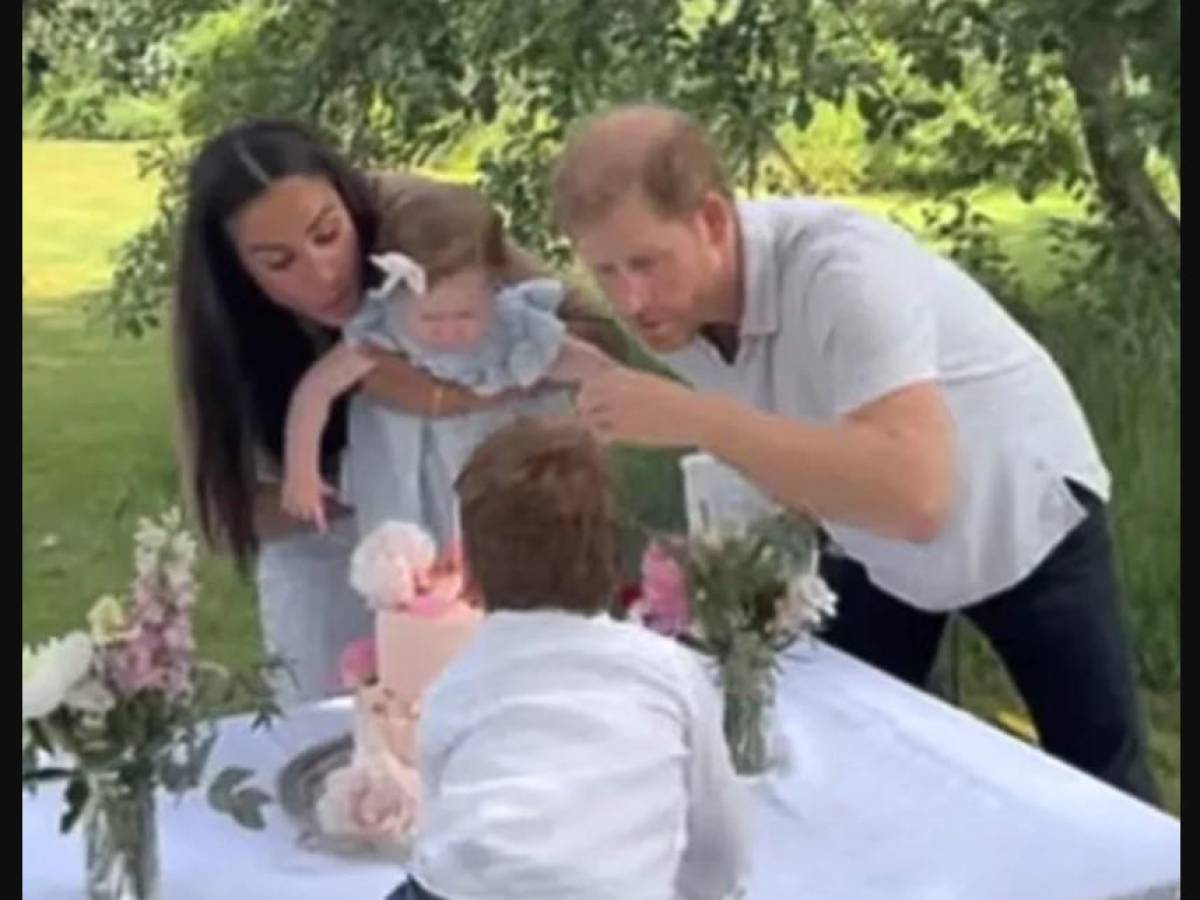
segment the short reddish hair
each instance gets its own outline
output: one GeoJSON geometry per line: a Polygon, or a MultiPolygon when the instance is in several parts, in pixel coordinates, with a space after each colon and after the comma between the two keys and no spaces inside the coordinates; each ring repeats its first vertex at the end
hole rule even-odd
{"type": "Polygon", "coordinates": [[[589,615],[609,608],[616,587],[615,500],[606,452],[588,430],[573,421],[524,417],[496,431],[475,450],[457,480],[466,563],[488,609],[529,610],[550,607],[589,615]]]}
{"type": "Polygon", "coordinates": [[[581,124],[569,136],[552,174],[552,200],[555,222],[568,236],[600,220],[631,191],[638,191],[661,217],[682,220],[696,211],[706,196],[714,192],[732,201],[733,195],[718,153],[707,130],[693,116],[668,106],[645,104],[617,107],[581,124]]]}

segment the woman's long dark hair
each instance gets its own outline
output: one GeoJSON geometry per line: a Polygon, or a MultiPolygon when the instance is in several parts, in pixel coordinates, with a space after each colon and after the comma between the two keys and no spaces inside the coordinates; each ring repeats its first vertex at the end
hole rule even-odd
{"type": "MultiPolygon", "coordinates": [[[[295,314],[270,301],[240,264],[227,230],[230,219],[281,177],[302,175],[326,177],[340,195],[355,226],[366,272],[366,254],[374,245],[379,221],[366,179],[307,129],[294,123],[259,120],[231,127],[205,145],[190,169],[173,311],[174,355],[181,430],[181,453],[197,520],[208,544],[228,550],[243,569],[258,549],[254,513],[259,453],[277,462],[281,459],[285,416],[292,390],[320,352],[318,333],[335,338],[331,330],[302,325],[295,314]]],[[[345,400],[334,408],[322,445],[322,465],[328,469],[345,443],[345,400]]]]}

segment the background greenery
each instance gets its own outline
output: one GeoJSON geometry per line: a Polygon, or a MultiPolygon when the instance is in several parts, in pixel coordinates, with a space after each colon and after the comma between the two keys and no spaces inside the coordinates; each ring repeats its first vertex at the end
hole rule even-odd
{"type": "MultiPolygon", "coordinates": [[[[714,127],[742,191],[800,191],[835,196],[906,223],[962,262],[1029,326],[1062,364],[1087,410],[1115,479],[1114,519],[1137,646],[1139,671],[1155,725],[1155,754],[1170,808],[1179,811],[1179,323],[1179,0],[610,0],[394,0],[38,0],[23,5],[23,448],[23,637],[39,637],[72,624],[94,596],[125,579],[132,521],[175,496],[165,349],[158,326],[170,270],[182,167],[197,142],[232,120],[259,112],[311,121],[365,165],[430,168],[448,177],[477,181],[505,208],[514,233],[557,260],[567,259],[545,218],[544,172],[570,120],[608,102],[652,96],[691,108],[714,127]]],[[[208,560],[200,633],[211,652],[240,661],[254,653],[258,638],[251,593],[220,561],[208,560]]],[[[620,462],[628,501],[644,518],[666,525],[680,520],[678,481],[670,454],[624,452],[620,462]]],[[[965,703],[1022,731],[1021,706],[980,640],[965,631],[965,703]]]]}

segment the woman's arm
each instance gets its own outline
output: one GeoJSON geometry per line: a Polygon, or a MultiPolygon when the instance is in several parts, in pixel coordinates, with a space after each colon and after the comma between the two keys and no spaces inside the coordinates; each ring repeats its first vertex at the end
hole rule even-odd
{"type": "Polygon", "coordinates": [[[367,351],[372,357],[375,367],[362,383],[362,390],[374,400],[402,413],[433,418],[459,415],[501,405],[511,400],[513,392],[507,392],[483,398],[463,386],[437,380],[396,354],[379,351],[367,351]]]}

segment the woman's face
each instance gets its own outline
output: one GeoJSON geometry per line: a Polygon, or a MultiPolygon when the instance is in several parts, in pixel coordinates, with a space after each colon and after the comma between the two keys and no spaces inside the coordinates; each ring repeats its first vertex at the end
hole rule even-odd
{"type": "Polygon", "coordinates": [[[271,301],[311,321],[329,327],[341,327],[356,310],[361,298],[360,255],[357,232],[341,197],[330,182],[321,176],[295,176],[282,177],[235,215],[229,223],[229,232],[242,265],[271,301]]]}

